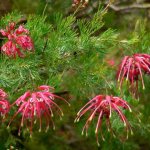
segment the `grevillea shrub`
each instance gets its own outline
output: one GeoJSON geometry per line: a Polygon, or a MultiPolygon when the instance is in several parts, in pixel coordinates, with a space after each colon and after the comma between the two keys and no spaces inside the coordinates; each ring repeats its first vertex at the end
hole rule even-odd
{"type": "Polygon", "coordinates": [[[0,31],[2,35],[3,36],[7,38],[8,40],[1,48],[2,53],[3,53],[8,56],[11,57],[12,57],[16,58],[17,54],[19,57],[24,57],[24,55],[23,51],[33,51],[34,48],[32,40],[28,34],[29,34],[29,31],[26,29],[21,25],[16,29],[15,30],[16,24],[14,22],[10,22],[6,28],[7,29],[1,29],[0,31]]]}
{"type": "MultiPolygon", "coordinates": [[[[76,19],[75,15],[70,15],[65,17],[58,13],[54,15],[51,22],[47,16],[41,15],[28,15],[25,21],[22,23],[22,16],[19,12],[14,12],[3,17],[0,22],[1,43],[0,72],[0,112],[1,118],[0,138],[3,139],[3,134],[5,140],[0,140],[0,148],[5,149],[12,149],[12,146],[17,149],[50,149],[48,148],[57,149],[97,149],[97,145],[104,149],[133,149],[138,145],[136,137],[143,135],[145,139],[149,138],[149,124],[150,118],[148,117],[150,113],[149,108],[149,89],[150,61],[149,42],[147,42],[149,35],[145,31],[143,36],[140,36],[143,29],[136,33],[134,32],[135,37],[131,37],[121,40],[117,32],[111,29],[103,29],[103,21],[104,11],[98,11],[90,20],[82,19],[76,19]],[[84,131],[88,137],[80,136],[81,127],[84,135],[84,131]],[[123,54],[118,50],[122,48],[124,49],[123,54]],[[137,92],[140,103],[136,99],[137,92]],[[56,131],[50,130],[55,128],[56,124],[56,131]],[[66,106],[71,103],[71,107],[66,106]],[[78,123],[74,124],[74,119],[78,123]],[[111,58],[112,54],[116,54],[111,58]],[[115,76],[117,73],[117,81],[115,76]],[[63,113],[65,114],[62,120],[63,113]],[[7,95],[4,91],[7,91],[7,95]]],[[[88,1],[74,1],[75,6],[86,5],[88,1]]]]}

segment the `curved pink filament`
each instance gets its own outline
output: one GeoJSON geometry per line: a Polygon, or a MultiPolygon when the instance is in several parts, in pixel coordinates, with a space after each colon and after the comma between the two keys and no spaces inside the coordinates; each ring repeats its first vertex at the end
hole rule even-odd
{"type": "Polygon", "coordinates": [[[110,96],[106,96],[106,100],[108,101],[110,110],[110,114],[109,117],[111,117],[111,111],[112,113],[111,104],[111,97],[110,96]]]}
{"type": "Polygon", "coordinates": [[[88,119],[87,120],[85,125],[84,126],[82,131],[84,132],[85,127],[86,129],[86,134],[87,132],[88,123],[90,123],[94,117],[96,113],[96,112],[101,106],[105,101],[106,103],[106,99],[104,102],[103,100],[93,112],[92,110],[92,112],[88,119]]]}
{"type": "Polygon", "coordinates": [[[46,101],[49,101],[53,104],[59,109],[62,114],[63,114],[63,113],[60,107],[54,102],[49,98],[44,95],[44,94],[40,92],[36,92],[40,95],[38,96],[41,96],[42,99],[46,101]]]}
{"type": "Polygon", "coordinates": [[[85,109],[79,113],[77,114],[77,118],[76,119],[80,118],[90,109],[94,106],[95,106],[94,102],[93,104],[89,106],[85,109]]]}
{"type": "Polygon", "coordinates": [[[14,119],[17,115],[17,114],[21,112],[23,108],[26,104],[26,102],[24,103],[20,106],[18,110],[13,116],[8,125],[9,126],[14,119]]]}
{"type": "Polygon", "coordinates": [[[120,85],[120,89],[122,87],[122,83],[124,79],[126,72],[127,74],[127,69],[125,69],[122,76],[120,83],[119,87],[120,85]]]}
{"type": "Polygon", "coordinates": [[[129,58],[128,66],[127,79],[128,81],[129,78],[130,68],[132,64],[133,58],[129,58]]]}
{"type": "Polygon", "coordinates": [[[141,69],[139,63],[136,63],[137,66],[139,70],[142,82],[143,88],[144,89],[145,89],[144,82],[141,69]]]}
{"type": "Polygon", "coordinates": [[[122,72],[122,70],[123,68],[126,63],[126,62],[129,57],[130,56],[125,56],[123,60],[122,61],[121,66],[118,77],[118,81],[120,81],[120,76],[122,72]]]}
{"type": "MultiPolygon", "coordinates": [[[[98,129],[99,127],[101,132],[101,127],[102,117],[103,111],[101,110],[99,115],[98,120],[95,131],[96,135],[97,143],[99,146],[99,143],[98,140],[99,142],[98,137],[98,129]]],[[[103,140],[103,135],[102,138],[103,140]]],[[[101,134],[102,136],[102,133],[101,134]]]]}

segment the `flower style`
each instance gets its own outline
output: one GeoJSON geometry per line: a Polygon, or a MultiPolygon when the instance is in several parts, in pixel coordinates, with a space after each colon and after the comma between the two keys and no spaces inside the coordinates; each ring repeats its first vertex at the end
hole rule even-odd
{"type": "Polygon", "coordinates": [[[125,78],[128,82],[129,80],[130,85],[133,90],[134,95],[138,90],[138,82],[140,79],[141,78],[143,89],[145,89],[144,82],[143,78],[142,71],[146,74],[150,74],[150,55],[148,54],[135,54],[132,56],[125,56],[121,63],[121,64],[117,73],[117,79],[120,85],[119,86],[121,89],[124,80],[125,78]]]}
{"type": "Polygon", "coordinates": [[[77,114],[77,116],[75,120],[75,122],[78,122],[80,119],[86,112],[91,111],[90,115],[85,124],[82,131],[82,133],[83,135],[85,130],[86,132],[86,136],[88,133],[88,129],[91,122],[97,115],[98,117],[98,119],[95,131],[97,142],[98,146],[99,145],[98,138],[98,132],[100,129],[102,139],[105,140],[103,135],[102,132],[101,128],[102,124],[102,119],[105,118],[106,120],[106,124],[109,132],[110,131],[114,134],[112,129],[110,120],[112,113],[112,112],[116,111],[119,116],[121,120],[124,124],[127,135],[127,139],[128,137],[128,133],[130,130],[132,134],[132,132],[131,127],[128,121],[120,108],[124,109],[128,109],[131,113],[131,109],[130,107],[126,101],[118,97],[116,97],[105,95],[98,95],[91,100],[84,106],[83,106],[77,114]]]}
{"type": "Polygon", "coordinates": [[[42,125],[42,119],[45,119],[47,125],[46,129],[46,133],[49,128],[50,119],[53,125],[53,129],[55,129],[55,127],[54,123],[52,119],[53,115],[53,111],[54,107],[58,109],[58,111],[57,111],[61,119],[61,116],[63,116],[63,113],[61,109],[54,101],[55,98],[57,98],[64,101],[69,104],[65,99],[56,95],[49,91],[54,88],[51,87],[46,85],[43,85],[38,87],[39,91],[35,92],[26,91],[28,92],[26,92],[13,103],[12,106],[15,105],[16,105],[19,107],[17,111],[14,115],[9,123],[9,125],[18,114],[21,114],[22,116],[20,127],[18,133],[19,136],[20,134],[21,127],[23,127],[26,120],[27,124],[30,124],[30,136],[32,133],[33,123],[36,123],[37,118],[39,121],[39,132],[41,131],[42,125]]]}
{"type": "Polygon", "coordinates": [[[75,7],[76,7],[80,5],[83,7],[84,7],[88,4],[89,0],[73,0],[73,2],[72,6],[75,7]]]}
{"type": "Polygon", "coordinates": [[[1,88],[0,90],[0,116],[1,116],[5,117],[8,113],[10,109],[10,105],[8,101],[6,100],[7,96],[7,95],[1,88]]]}
{"type": "Polygon", "coordinates": [[[15,30],[16,24],[13,22],[12,22],[5,28],[7,29],[1,29],[0,32],[2,35],[8,38],[8,41],[1,47],[1,51],[6,55],[10,57],[16,58],[17,54],[19,57],[23,57],[25,56],[24,52],[27,51],[33,51],[34,47],[31,37],[29,35],[29,31],[26,29],[21,25],[16,29],[15,30]]]}

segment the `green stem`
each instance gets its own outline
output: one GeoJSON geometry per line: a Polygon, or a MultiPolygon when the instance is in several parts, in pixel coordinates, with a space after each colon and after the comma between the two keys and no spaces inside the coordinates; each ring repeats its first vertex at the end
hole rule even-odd
{"type": "Polygon", "coordinates": [[[42,16],[44,16],[47,6],[48,6],[48,2],[46,2],[46,4],[43,10],[42,16]]]}

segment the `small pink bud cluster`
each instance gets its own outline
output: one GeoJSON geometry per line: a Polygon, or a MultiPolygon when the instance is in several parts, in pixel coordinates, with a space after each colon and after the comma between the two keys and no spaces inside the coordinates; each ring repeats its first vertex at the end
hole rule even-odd
{"type": "Polygon", "coordinates": [[[73,0],[73,4],[72,5],[73,7],[77,7],[77,6],[81,5],[81,7],[86,7],[88,3],[89,0],[73,0]]]}
{"type": "Polygon", "coordinates": [[[118,97],[111,96],[105,95],[98,95],[91,100],[84,106],[83,106],[77,114],[77,118],[76,116],[75,122],[78,122],[83,115],[87,112],[90,111],[90,115],[85,124],[82,131],[82,133],[83,135],[85,130],[86,132],[86,136],[88,133],[88,129],[91,122],[94,118],[98,118],[97,121],[97,123],[95,131],[96,136],[98,145],[99,145],[98,138],[98,132],[100,129],[101,135],[103,140],[105,140],[101,130],[102,122],[103,119],[106,119],[106,125],[108,129],[108,131],[111,131],[115,137],[115,135],[113,131],[111,126],[110,119],[112,115],[112,112],[116,112],[120,118],[123,123],[124,123],[125,129],[127,133],[127,139],[128,137],[128,133],[130,130],[132,134],[132,132],[131,127],[128,121],[122,111],[122,109],[128,109],[131,113],[131,109],[130,107],[126,101],[118,97]]]}
{"type": "Polygon", "coordinates": [[[9,124],[9,125],[18,114],[21,114],[22,117],[20,126],[18,134],[20,135],[21,126],[22,128],[24,125],[25,120],[29,126],[30,127],[26,127],[30,130],[30,134],[32,134],[32,130],[33,126],[37,121],[38,119],[39,123],[39,132],[41,131],[42,125],[42,120],[46,120],[45,121],[47,125],[46,130],[46,132],[49,128],[50,121],[51,121],[53,125],[53,129],[55,129],[55,126],[52,118],[53,116],[53,109],[57,109],[58,114],[60,117],[60,119],[63,115],[63,113],[60,107],[54,102],[55,98],[57,98],[66,102],[69,104],[66,100],[50,92],[51,89],[53,89],[52,87],[45,85],[43,85],[38,87],[39,91],[35,92],[26,91],[28,92],[26,92],[13,103],[12,106],[15,105],[19,108],[12,118],[9,124]]]}
{"type": "Polygon", "coordinates": [[[110,59],[105,62],[107,63],[109,67],[114,67],[115,66],[115,62],[114,59],[110,59]]]}
{"type": "Polygon", "coordinates": [[[7,38],[9,40],[1,47],[1,51],[6,55],[10,57],[16,58],[17,54],[19,57],[23,57],[25,56],[24,52],[27,51],[33,51],[34,47],[31,37],[29,35],[29,31],[26,29],[21,25],[16,29],[15,30],[16,24],[13,22],[12,22],[5,28],[7,29],[1,29],[0,32],[3,36],[7,38]]]}
{"type": "Polygon", "coordinates": [[[133,93],[136,93],[138,89],[138,83],[140,79],[142,82],[143,89],[145,89],[144,83],[143,76],[142,72],[146,74],[150,74],[150,55],[148,54],[135,54],[132,56],[125,56],[121,63],[121,64],[117,73],[117,79],[120,85],[119,86],[121,89],[124,79],[126,79],[126,81],[129,81],[130,85],[135,92],[133,93]]]}
{"type": "Polygon", "coordinates": [[[0,91],[0,116],[5,117],[8,113],[10,109],[10,105],[8,101],[5,99],[7,99],[7,95],[1,88],[0,91]]]}

